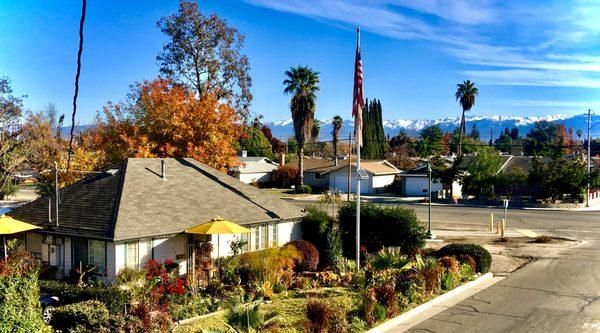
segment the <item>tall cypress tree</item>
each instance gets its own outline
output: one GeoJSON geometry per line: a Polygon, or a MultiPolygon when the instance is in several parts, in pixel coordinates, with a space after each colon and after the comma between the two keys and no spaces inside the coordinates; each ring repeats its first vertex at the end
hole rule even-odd
{"type": "Polygon", "coordinates": [[[367,99],[363,113],[363,126],[362,130],[363,134],[363,147],[360,154],[366,159],[378,159],[383,158],[385,151],[385,134],[383,129],[382,112],[381,102],[376,99],[369,101],[367,99]]]}

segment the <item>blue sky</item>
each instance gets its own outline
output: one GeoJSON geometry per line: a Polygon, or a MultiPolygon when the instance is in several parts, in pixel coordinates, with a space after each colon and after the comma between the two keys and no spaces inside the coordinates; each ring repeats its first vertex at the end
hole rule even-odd
{"type": "MultiPolygon", "coordinates": [[[[385,119],[411,119],[456,117],[460,110],[453,98],[456,83],[468,78],[476,82],[480,90],[480,98],[473,110],[472,115],[526,116],[563,113],[580,114],[588,108],[600,108],[600,3],[592,0],[557,1],[425,0],[199,0],[200,8],[207,13],[215,12],[247,36],[244,50],[250,60],[254,99],[251,109],[253,114],[262,114],[267,121],[289,119],[288,98],[282,92],[283,72],[292,65],[308,65],[321,72],[321,91],[318,96],[317,118],[324,119],[340,113],[345,119],[350,117],[353,68],[356,26],[361,26],[366,98],[381,98],[385,119]]],[[[76,1],[49,1],[5,0],[0,5],[0,76],[9,76],[17,94],[28,94],[25,104],[29,109],[37,110],[53,102],[61,113],[71,114],[80,3],[76,1]]],[[[106,102],[124,100],[130,83],[158,76],[158,68],[155,58],[165,39],[155,26],[158,19],[175,11],[179,1],[150,0],[145,2],[133,1],[89,1],[80,90],[78,124],[89,123],[106,102]]]]}

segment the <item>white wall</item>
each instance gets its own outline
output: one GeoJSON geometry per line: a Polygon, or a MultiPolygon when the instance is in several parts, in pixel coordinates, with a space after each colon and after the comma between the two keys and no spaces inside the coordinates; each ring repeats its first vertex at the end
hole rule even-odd
{"type": "Polygon", "coordinates": [[[386,186],[391,185],[395,179],[395,175],[391,174],[393,175],[383,175],[373,176],[372,179],[372,187],[374,191],[378,191],[380,192],[384,190],[386,186]]]}
{"type": "Polygon", "coordinates": [[[185,274],[186,272],[187,251],[186,247],[187,243],[187,234],[179,234],[164,238],[154,239],[153,244],[153,256],[155,260],[162,262],[167,258],[179,263],[180,269],[180,274],[185,274]]]}
{"type": "MultiPolygon", "coordinates": [[[[117,242],[119,243],[113,243],[114,245],[115,252],[114,269],[115,273],[116,273],[125,267],[125,243],[121,242],[117,242]]],[[[111,265],[110,261],[109,263],[109,267],[111,265]]]]}
{"type": "Polygon", "coordinates": [[[328,187],[329,185],[329,174],[321,175],[322,178],[316,178],[316,173],[312,172],[306,172],[305,170],[304,175],[304,184],[310,185],[312,187],[328,187]]]}
{"type": "MultiPolygon", "coordinates": [[[[403,176],[404,188],[404,196],[428,196],[427,192],[422,191],[425,189],[428,189],[428,177],[412,176],[403,176]]],[[[432,179],[431,188],[432,193],[436,191],[443,192],[443,184],[440,182],[434,182],[432,179]]]]}
{"type": "Polygon", "coordinates": [[[278,224],[278,244],[282,245],[292,240],[297,240],[301,239],[301,235],[300,222],[283,222],[278,224]]]}
{"type": "Polygon", "coordinates": [[[248,173],[240,174],[236,175],[239,180],[247,184],[249,184],[253,182],[261,183],[265,183],[270,181],[270,177],[271,173],[263,172],[265,173],[248,173]]]}

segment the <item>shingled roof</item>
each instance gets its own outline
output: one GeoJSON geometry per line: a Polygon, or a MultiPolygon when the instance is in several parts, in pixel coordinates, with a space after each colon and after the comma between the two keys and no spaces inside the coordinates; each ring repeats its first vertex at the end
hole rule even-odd
{"type": "MultiPolygon", "coordinates": [[[[161,178],[161,159],[155,158],[133,159],[126,160],[118,171],[100,174],[65,188],[62,192],[62,198],[59,210],[60,224],[59,228],[52,228],[52,232],[114,240],[123,240],[164,235],[182,232],[186,229],[219,216],[240,224],[248,224],[284,220],[297,220],[304,214],[300,208],[196,161],[192,159],[165,159],[166,171],[166,181],[161,178]]],[[[48,200],[54,200],[48,197],[42,197],[16,209],[8,214],[24,221],[48,228],[48,200]]]]}

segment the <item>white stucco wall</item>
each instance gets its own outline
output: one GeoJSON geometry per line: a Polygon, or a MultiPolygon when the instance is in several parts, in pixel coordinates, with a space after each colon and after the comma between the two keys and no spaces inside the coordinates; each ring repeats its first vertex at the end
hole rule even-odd
{"type": "Polygon", "coordinates": [[[265,183],[270,181],[270,177],[271,173],[263,172],[265,173],[250,173],[238,174],[237,177],[239,180],[247,184],[249,184],[253,182],[261,183],[265,183]]]}
{"type": "Polygon", "coordinates": [[[316,173],[312,172],[306,172],[305,170],[304,175],[304,184],[310,185],[312,187],[325,187],[325,188],[329,186],[329,174],[319,176],[324,178],[316,178],[316,173]]]}
{"type": "MultiPolygon", "coordinates": [[[[125,267],[125,244],[121,242],[117,242],[119,243],[112,243],[114,244],[115,254],[114,265],[115,273],[116,273],[125,267]]],[[[109,263],[109,267],[111,265],[110,261],[109,263]]]]}

